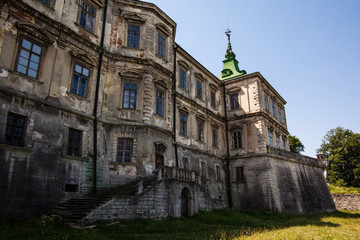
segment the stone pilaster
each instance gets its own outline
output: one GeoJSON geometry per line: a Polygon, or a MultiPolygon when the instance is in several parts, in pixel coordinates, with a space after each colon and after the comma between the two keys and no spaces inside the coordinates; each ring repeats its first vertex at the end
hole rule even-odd
{"type": "Polygon", "coordinates": [[[143,121],[149,123],[151,122],[154,106],[153,108],[153,99],[154,91],[153,76],[152,78],[151,74],[144,74],[144,89],[143,112],[143,121]]]}

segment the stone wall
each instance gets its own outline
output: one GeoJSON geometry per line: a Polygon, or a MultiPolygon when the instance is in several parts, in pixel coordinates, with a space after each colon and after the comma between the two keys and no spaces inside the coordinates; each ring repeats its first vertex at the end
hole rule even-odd
{"type": "Polygon", "coordinates": [[[360,211],[360,194],[332,194],[333,199],[336,206],[336,209],[341,210],[355,210],[360,211]]]}

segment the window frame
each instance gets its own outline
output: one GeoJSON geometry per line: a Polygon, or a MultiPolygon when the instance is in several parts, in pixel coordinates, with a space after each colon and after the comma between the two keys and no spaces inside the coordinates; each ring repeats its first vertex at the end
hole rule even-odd
{"type": "Polygon", "coordinates": [[[240,109],[239,97],[239,93],[231,93],[229,96],[230,106],[230,110],[236,110],[240,109]]]}
{"type": "Polygon", "coordinates": [[[72,72],[73,70],[71,84],[70,89],[70,93],[71,93],[84,98],[87,98],[89,93],[89,90],[91,75],[92,72],[90,67],[86,64],[80,63],[82,62],[75,61],[73,65],[72,72]],[[87,77],[87,82],[85,90],[85,96],[81,95],[79,91],[81,90],[81,80],[83,79],[82,76],[87,77]],[[76,92],[73,92],[75,74],[80,74],[79,82],[77,87],[76,92]],[[76,70],[76,66],[79,66],[81,69],[81,73],[77,72],[76,70]],[[82,74],[84,69],[86,69],[88,72],[88,76],[82,74]]]}
{"type": "Polygon", "coordinates": [[[78,12],[78,19],[77,24],[83,29],[89,32],[94,34],[96,29],[97,23],[97,16],[98,8],[96,7],[88,1],[84,0],[80,1],[77,1],[78,7],[79,7],[78,12]],[[88,27],[88,16],[92,17],[92,24],[91,28],[88,27]],[[85,19],[85,25],[84,27],[82,21],[83,13],[82,15],[83,11],[86,16],[85,19]],[[93,8],[91,10],[95,12],[95,15],[91,16],[90,15],[94,14],[89,11],[89,10],[89,8],[93,8]],[[85,10],[82,5],[86,5],[87,9],[85,10]]]}
{"type": "Polygon", "coordinates": [[[236,129],[238,130],[235,130],[231,132],[232,136],[232,148],[235,149],[241,149],[242,147],[242,130],[240,129],[236,129]]]}
{"type": "Polygon", "coordinates": [[[179,128],[179,134],[185,136],[187,136],[187,128],[188,114],[184,112],[181,112],[180,110],[179,118],[180,122],[179,126],[180,130],[179,128]],[[185,116],[185,120],[184,118],[185,116]]]}
{"type": "Polygon", "coordinates": [[[6,118],[5,128],[4,137],[4,144],[13,146],[24,147],[25,145],[25,139],[27,127],[27,116],[12,112],[8,112],[6,118]],[[9,122],[9,116],[13,116],[15,119],[15,123],[11,124],[9,122]],[[22,118],[23,124],[24,125],[20,126],[17,124],[17,120],[19,119],[22,118]],[[16,136],[17,128],[22,128],[21,133],[21,135],[16,136]],[[19,139],[17,144],[12,143],[14,138],[15,138],[19,139]],[[8,135],[9,129],[11,126],[11,133],[9,134],[8,135]]]}
{"type": "Polygon", "coordinates": [[[205,122],[203,120],[199,119],[197,121],[197,140],[201,142],[204,142],[204,138],[205,132],[204,134],[205,122]]]}
{"type": "MultiPolygon", "coordinates": [[[[38,80],[41,73],[42,65],[43,58],[45,49],[44,45],[37,41],[31,38],[26,37],[22,37],[19,39],[17,56],[14,68],[14,70],[18,73],[33,79],[38,80]],[[36,55],[39,59],[38,62],[38,66],[36,70],[36,77],[35,77],[28,75],[30,67],[30,60],[32,56],[36,55]],[[24,67],[26,67],[22,64],[20,64],[20,58],[24,58],[25,59],[22,55],[21,57],[22,51],[23,49],[29,53],[28,59],[27,60],[28,62],[26,68],[26,73],[21,72],[18,70],[18,66],[20,65],[24,67]],[[33,55],[33,45],[35,45],[39,47],[41,52],[38,55],[35,51],[33,55]],[[28,48],[23,47],[23,42],[26,41],[30,42],[31,46],[30,45],[31,50],[27,49],[28,48]]],[[[34,69],[30,69],[33,70],[34,72],[34,69]]]]}
{"type": "Polygon", "coordinates": [[[245,182],[245,171],[244,166],[239,166],[235,167],[235,182],[245,182]]]}
{"type": "Polygon", "coordinates": [[[283,120],[282,115],[282,111],[281,107],[278,107],[279,120],[282,124],[283,120]]]}
{"type": "Polygon", "coordinates": [[[212,147],[217,148],[218,148],[218,129],[212,128],[212,147]]]}
{"type": "Polygon", "coordinates": [[[189,163],[190,165],[189,161],[189,158],[187,157],[182,157],[183,167],[184,170],[189,170],[190,168],[189,163]]]}
{"type": "Polygon", "coordinates": [[[185,68],[180,67],[179,70],[179,87],[185,90],[187,90],[187,70],[183,69],[185,68]],[[184,77],[184,79],[182,79],[182,74],[184,77]],[[183,75],[182,73],[183,71],[183,75]]]}
{"type": "Polygon", "coordinates": [[[273,139],[273,134],[271,130],[270,131],[269,129],[268,134],[270,145],[270,147],[273,147],[274,146],[273,139]]]}
{"type": "Polygon", "coordinates": [[[132,162],[134,146],[134,139],[132,138],[117,138],[116,147],[116,151],[115,162],[120,163],[130,163],[132,162]],[[120,146],[120,142],[123,141],[123,145],[120,146]],[[130,155],[126,156],[127,152],[130,155]],[[129,148],[131,149],[126,149],[129,148]]]}
{"type": "MultiPolygon", "coordinates": [[[[130,21],[127,25],[127,38],[126,46],[130,48],[133,48],[140,49],[141,43],[141,24],[130,21]],[[135,41],[131,41],[131,43],[136,43],[139,45],[133,44],[132,46],[128,45],[130,44],[129,38],[134,35],[132,35],[128,34],[130,33],[129,27],[130,29],[130,26],[135,26],[139,28],[138,36],[135,38],[135,41]]],[[[135,34],[134,36],[136,36],[135,34]]]]}
{"type": "Polygon", "coordinates": [[[280,148],[280,136],[278,135],[276,135],[276,146],[279,150],[280,148]]]}
{"type": "Polygon", "coordinates": [[[268,111],[269,111],[269,98],[267,94],[264,94],[265,104],[265,110],[268,111]]]}
{"type": "Polygon", "coordinates": [[[201,176],[202,178],[206,178],[207,176],[206,166],[206,162],[204,161],[200,161],[200,170],[201,176]]]}
{"type": "Polygon", "coordinates": [[[66,154],[70,156],[78,157],[82,157],[82,146],[83,138],[82,140],[83,135],[83,131],[73,128],[68,128],[67,148],[66,154]],[[78,139],[71,136],[72,135],[74,135],[74,133],[79,133],[79,137],[78,139]],[[78,144],[78,148],[76,148],[76,144],[77,144],[78,144]],[[76,143],[74,146],[73,142],[77,142],[76,143]],[[73,150],[75,149],[75,155],[73,151],[73,150]]]}
{"type": "Polygon", "coordinates": [[[215,169],[216,179],[217,181],[221,181],[222,180],[221,173],[221,168],[219,164],[215,164],[215,169]]]}
{"type": "Polygon", "coordinates": [[[212,90],[210,90],[210,106],[214,108],[215,110],[216,106],[216,91],[212,90]]]}
{"type": "Polygon", "coordinates": [[[164,117],[165,109],[165,92],[163,90],[157,89],[156,90],[156,114],[162,117],[164,117]],[[161,106],[161,110],[160,112],[158,111],[160,106],[161,106]],[[162,95],[162,98],[157,95],[160,94],[162,95]]]}
{"type": "Polygon", "coordinates": [[[204,84],[201,80],[197,79],[196,80],[196,98],[201,99],[199,100],[203,100],[203,84],[204,84]],[[200,85],[200,89],[199,87],[200,85]]]}
{"type": "Polygon", "coordinates": [[[276,110],[276,103],[274,102],[272,102],[272,105],[273,117],[277,118],[275,117],[277,117],[276,110]]]}
{"type": "Polygon", "coordinates": [[[137,100],[137,98],[138,84],[132,81],[129,81],[125,80],[124,82],[123,89],[122,104],[122,108],[125,109],[132,110],[136,110],[137,100]],[[126,86],[127,84],[134,85],[135,85],[135,90],[130,88],[127,88],[126,86]],[[131,93],[135,93],[134,99],[136,100],[133,102],[131,101],[131,93]],[[128,107],[125,106],[125,103],[128,103],[128,107]],[[125,101],[127,96],[128,96],[128,101],[125,101]],[[127,95],[126,96],[126,92],[129,92],[129,94],[127,95]],[[131,107],[131,103],[133,103],[133,106],[134,107],[131,107]]]}
{"type": "Polygon", "coordinates": [[[162,59],[165,60],[167,60],[167,38],[168,38],[167,34],[163,33],[162,31],[158,31],[157,40],[157,48],[156,55],[162,59]],[[162,38],[162,41],[160,41],[160,38],[162,38]]]}

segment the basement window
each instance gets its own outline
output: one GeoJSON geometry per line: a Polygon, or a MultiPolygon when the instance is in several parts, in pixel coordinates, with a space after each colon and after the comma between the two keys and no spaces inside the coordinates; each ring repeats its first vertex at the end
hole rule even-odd
{"type": "Polygon", "coordinates": [[[78,185],[76,184],[65,184],[65,192],[77,192],[78,190],[78,185]]]}

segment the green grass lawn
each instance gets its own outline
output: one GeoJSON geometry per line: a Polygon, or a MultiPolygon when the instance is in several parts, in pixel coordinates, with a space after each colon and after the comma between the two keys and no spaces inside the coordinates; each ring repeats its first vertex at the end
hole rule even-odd
{"type": "Polygon", "coordinates": [[[22,222],[5,222],[0,225],[0,239],[13,240],[46,240],[93,240],[154,239],[249,239],[360,239],[360,212],[339,211],[334,213],[303,215],[290,215],[266,212],[252,211],[241,211],[221,210],[212,212],[202,212],[190,218],[155,220],[149,220],[141,219],[125,221],[119,221],[115,224],[111,225],[105,221],[100,221],[96,223],[96,227],[92,229],[77,230],[65,225],[48,220],[45,226],[41,226],[38,219],[22,222]]]}
{"type": "Polygon", "coordinates": [[[350,187],[341,187],[333,185],[330,185],[329,188],[330,192],[334,194],[360,194],[360,188],[350,187]]]}

